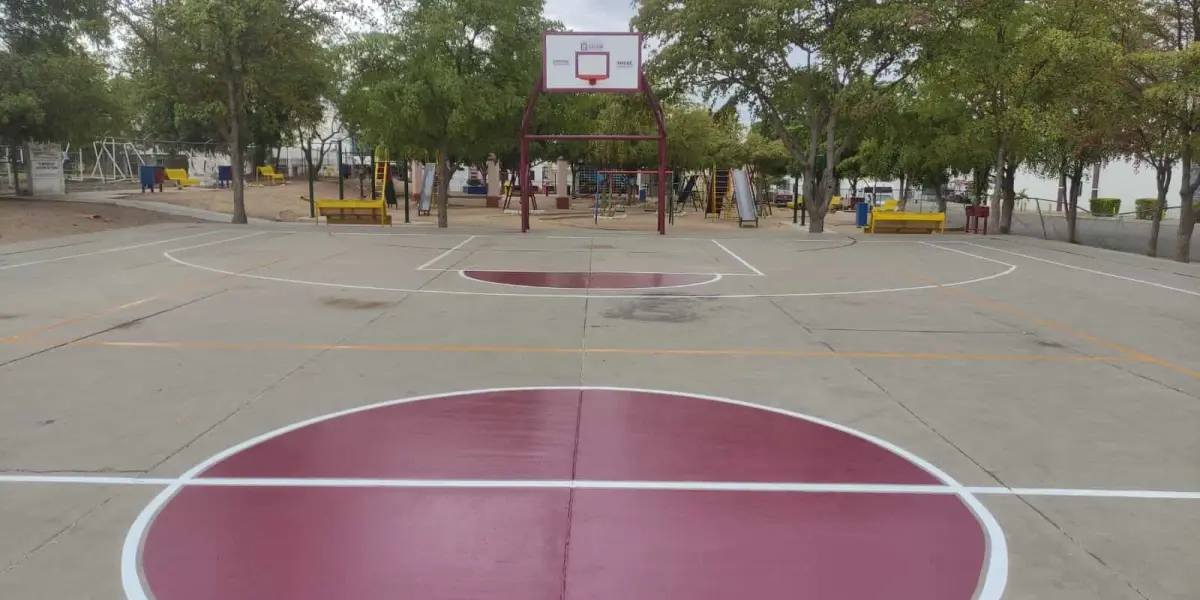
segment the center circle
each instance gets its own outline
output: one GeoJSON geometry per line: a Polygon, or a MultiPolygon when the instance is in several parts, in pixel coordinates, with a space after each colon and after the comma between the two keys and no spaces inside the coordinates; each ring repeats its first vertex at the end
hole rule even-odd
{"type": "Polygon", "coordinates": [[[564,289],[620,290],[687,287],[713,282],[721,279],[720,275],[706,274],[606,272],[556,272],[463,270],[462,274],[466,278],[484,282],[513,286],[564,289]]]}
{"type": "Polygon", "coordinates": [[[734,597],[812,599],[998,600],[1003,590],[1007,555],[1002,534],[986,509],[943,472],[887,442],[826,421],[752,404],[705,396],[617,388],[563,387],[484,390],[398,400],[328,415],[279,429],[222,452],[189,471],[145,508],[127,537],[122,572],[128,598],[165,600],[279,598],[513,598],[541,600],[609,598],[685,600],[734,597]],[[875,491],[871,486],[920,486],[925,492],[875,491]],[[802,486],[839,486],[836,491],[802,491],[802,486]]]}

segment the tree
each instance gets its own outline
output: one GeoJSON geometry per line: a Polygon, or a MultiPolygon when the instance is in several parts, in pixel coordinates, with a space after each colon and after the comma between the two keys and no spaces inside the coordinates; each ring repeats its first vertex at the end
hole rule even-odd
{"type": "MultiPolygon", "coordinates": [[[[100,0],[0,0],[0,143],[12,146],[9,155],[15,167],[18,154],[16,147],[23,142],[34,140],[79,141],[89,138],[107,124],[107,118],[118,110],[112,99],[104,66],[83,47],[86,40],[99,45],[106,43],[109,29],[105,15],[106,3],[100,0]]],[[[14,181],[16,192],[21,193],[19,181],[14,181]]]]}
{"type": "Polygon", "coordinates": [[[201,124],[211,128],[229,149],[233,165],[234,223],[247,223],[244,196],[245,151],[250,141],[266,142],[279,139],[292,116],[316,108],[332,77],[318,38],[331,22],[327,15],[306,5],[302,0],[167,0],[144,7],[126,6],[122,18],[136,34],[135,52],[152,87],[171,107],[175,123],[201,124]]]}
{"type": "Polygon", "coordinates": [[[1180,220],[1176,239],[1175,260],[1189,263],[1191,240],[1197,218],[1194,205],[1194,198],[1200,185],[1200,172],[1196,172],[1196,158],[1200,152],[1200,46],[1200,0],[1154,0],[1149,3],[1145,24],[1151,35],[1151,49],[1135,54],[1132,63],[1138,77],[1145,80],[1143,108],[1163,127],[1174,129],[1173,134],[1161,138],[1160,152],[1169,152],[1172,146],[1177,147],[1181,167],[1180,196],[1180,220]]]}
{"type": "Polygon", "coordinates": [[[729,2],[722,0],[695,0],[685,3],[668,0],[644,0],[634,21],[639,30],[658,38],[662,46],[650,61],[654,75],[675,90],[693,88],[707,98],[724,97],[749,105],[767,120],[797,163],[804,165],[804,182],[811,232],[821,232],[835,182],[835,165],[857,133],[857,125],[881,93],[881,80],[903,76],[904,67],[911,62],[915,40],[926,31],[923,10],[914,2],[875,2],[867,0],[818,0],[798,4],[764,0],[729,2]],[[833,157],[817,175],[818,158],[822,155],[833,157]],[[802,63],[793,59],[797,54],[808,57],[802,63]]]}
{"type": "Polygon", "coordinates": [[[541,31],[553,25],[542,20],[540,0],[415,0],[410,7],[391,17],[399,34],[370,34],[354,41],[348,49],[352,75],[341,114],[367,140],[385,143],[412,156],[437,154],[440,183],[438,213],[439,228],[448,226],[447,201],[450,176],[462,161],[479,161],[513,140],[538,64],[541,31]]]}
{"type": "Polygon", "coordinates": [[[1164,37],[1160,23],[1152,11],[1138,11],[1124,21],[1119,37],[1126,54],[1121,76],[1124,105],[1119,110],[1124,117],[1119,124],[1118,145],[1138,165],[1154,168],[1156,176],[1156,202],[1151,214],[1151,230],[1147,246],[1147,255],[1157,257],[1162,217],[1166,210],[1174,168],[1178,164],[1182,148],[1181,130],[1173,116],[1184,113],[1177,97],[1147,92],[1168,74],[1156,72],[1156,53],[1164,47],[1164,37]]]}

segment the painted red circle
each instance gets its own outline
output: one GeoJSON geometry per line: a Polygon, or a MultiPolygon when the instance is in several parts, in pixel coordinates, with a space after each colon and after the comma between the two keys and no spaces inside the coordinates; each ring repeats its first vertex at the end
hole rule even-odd
{"type": "Polygon", "coordinates": [[[490,283],[528,287],[571,289],[643,289],[687,286],[711,282],[717,279],[717,275],[709,274],[624,273],[612,272],[545,272],[464,270],[463,275],[469,278],[490,283]]]}
{"type": "Polygon", "coordinates": [[[212,464],[198,478],[255,478],[240,486],[186,486],[170,499],[151,523],[142,546],[142,567],[148,591],[158,600],[227,599],[423,598],[699,600],[725,598],[970,600],[985,569],[987,541],[975,514],[956,495],[651,489],[643,482],[831,483],[941,485],[937,478],[903,457],[862,438],[822,424],[746,406],[671,394],[605,389],[532,389],[474,393],[385,405],[316,422],[261,441],[212,464]],[[264,479],[334,478],[344,485],[259,486],[264,479]],[[487,487],[497,481],[545,481],[545,487],[487,487]],[[617,482],[606,489],[567,486],[570,480],[617,482]],[[473,487],[450,487],[430,480],[473,480],[473,487]]]}

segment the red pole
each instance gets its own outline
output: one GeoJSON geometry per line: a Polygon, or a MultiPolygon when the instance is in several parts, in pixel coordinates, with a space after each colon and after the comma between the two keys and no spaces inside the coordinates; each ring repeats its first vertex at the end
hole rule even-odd
{"type": "Polygon", "coordinates": [[[521,228],[522,233],[527,232],[530,228],[528,193],[529,187],[527,147],[527,141],[523,135],[520,140],[520,170],[519,174],[520,190],[521,220],[521,228]]]}
{"type": "Polygon", "coordinates": [[[660,137],[658,141],[659,166],[658,181],[658,231],[661,235],[665,235],[666,231],[666,221],[665,217],[666,199],[665,187],[666,187],[667,154],[666,149],[666,141],[665,137],[660,137]]]}

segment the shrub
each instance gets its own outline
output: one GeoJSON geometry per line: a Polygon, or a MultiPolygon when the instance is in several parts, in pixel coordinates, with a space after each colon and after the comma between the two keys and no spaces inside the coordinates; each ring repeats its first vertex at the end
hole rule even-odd
{"type": "MultiPolygon", "coordinates": [[[[1140,220],[1151,220],[1153,215],[1153,211],[1158,201],[1157,198],[1142,198],[1135,200],[1135,204],[1136,218],[1140,220]]],[[[1165,216],[1165,209],[1161,216],[1165,216]]]]}
{"type": "Polygon", "coordinates": [[[467,186],[472,187],[477,187],[485,185],[481,179],[475,178],[469,178],[467,182],[467,186]]]}
{"type": "Polygon", "coordinates": [[[1116,198],[1096,198],[1090,200],[1089,206],[1089,210],[1093,215],[1100,216],[1115,216],[1119,211],[1121,200],[1116,198]]]}

